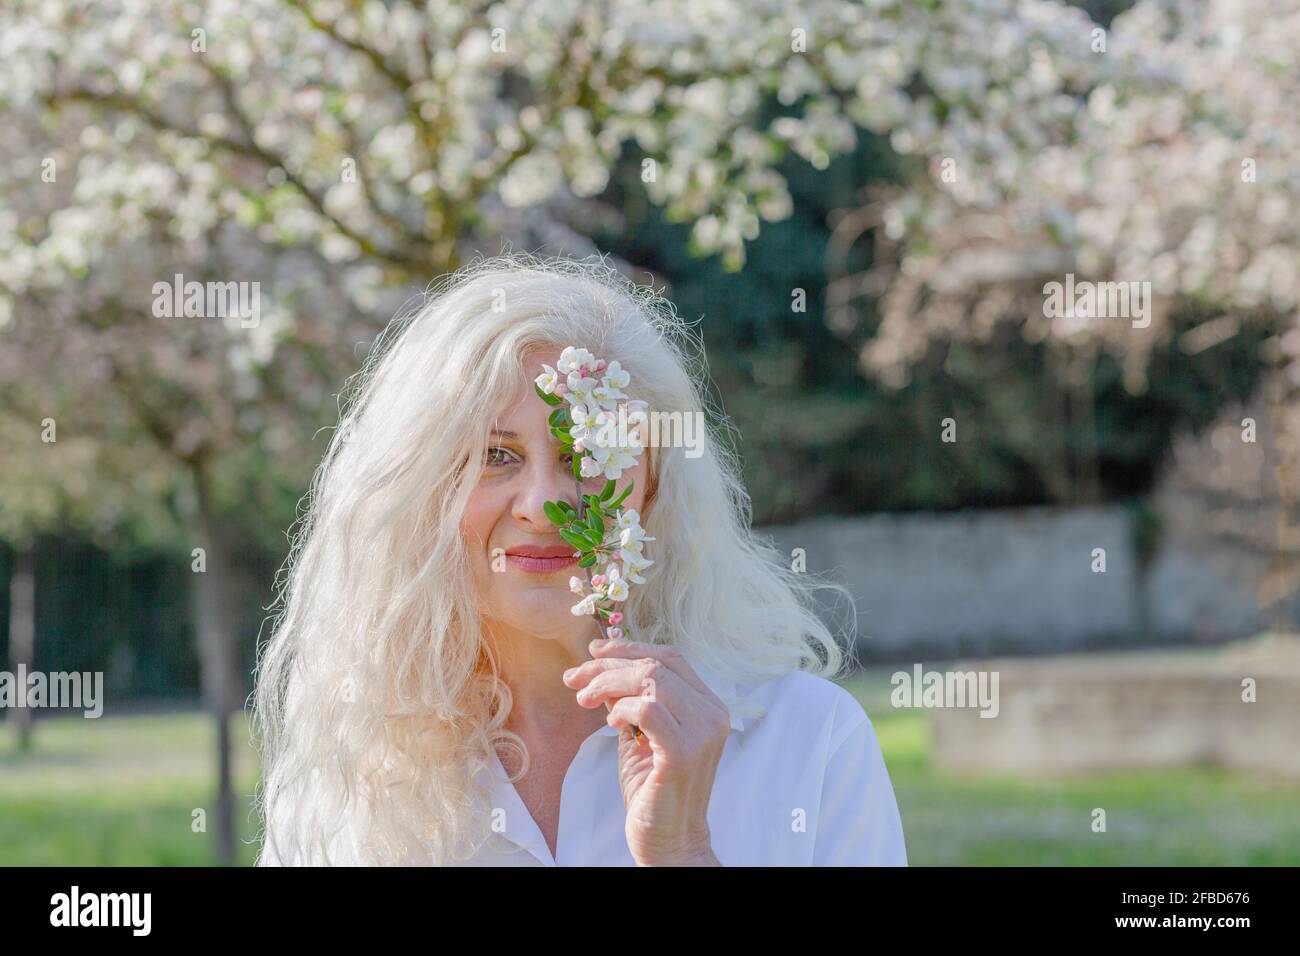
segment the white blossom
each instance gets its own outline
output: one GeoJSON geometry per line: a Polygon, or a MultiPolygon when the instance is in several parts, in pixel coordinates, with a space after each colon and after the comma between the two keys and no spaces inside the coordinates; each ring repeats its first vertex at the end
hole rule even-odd
{"type": "Polygon", "coordinates": [[[535,379],[537,386],[546,394],[553,394],[558,381],[558,375],[556,369],[544,364],[543,366],[544,372],[535,379]]]}

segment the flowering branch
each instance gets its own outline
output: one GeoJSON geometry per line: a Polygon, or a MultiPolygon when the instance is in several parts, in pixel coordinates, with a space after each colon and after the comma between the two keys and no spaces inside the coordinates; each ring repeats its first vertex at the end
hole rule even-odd
{"type": "Polygon", "coordinates": [[[628,413],[643,410],[645,402],[631,401],[623,390],[630,384],[630,375],[615,362],[596,359],[589,351],[571,346],[563,350],[556,369],[545,364],[534,385],[539,396],[554,408],[549,417],[551,435],[572,451],[577,507],[563,501],[545,501],[544,510],[563,540],[575,547],[580,567],[586,570],[587,580],[571,577],[570,588],[583,599],[571,609],[576,616],[593,615],[602,634],[610,639],[631,638],[618,605],[627,599],[631,585],[645,583],[640,572],[655,563],[644,556],[643,543],[656,539],[646,536],[635,510],[620,507],[634,488],[632,481],[615,497],[621,472],[634,467],[644,448],[637,436],[618,435],[618,423],[626,425],[628,413]],[[607,479],[600,494],[582,494],[581,479],[602,476],[607,479]]]}
{"type": "MultiPolygon", "coordinates": [[[[624,614],[615,608],[628,598],[630,585],[644,583],[640,572],[655,563],[643,556],[643,543],[655,539],[644,534],[637,511],[620,507],[634,488],[631,481],[616,498],[617,482],[623,471],[635,467],[643,446],[638,437],[625,433],[629,411],[642,412],[646,403],[629,399],[623,390],[630,385],[630,375],[615,362],[598,359],[585,349],[568,346],[562,352],[555,369],[546,364],[534,383],[537,393],[553,410],[548,418],[552,435],[571,450],[577,505],[562,501],[545,501],[543,508],[549,520],[558,527],[561,538],[575,547],[580,566],[587,572],[586,584],[576,576],[570,578],[570,589],[582,599],[570,609],[576,616],[591,615],[605,638],[631,640],[630,629],[624,628],[624,614]],[[582,480],[603,475],[607,480],[600,494],[582,494],[582,480]]],[[[630,726],[634,741],[640,743],[644,735],[637,725],[630,726]]]]}

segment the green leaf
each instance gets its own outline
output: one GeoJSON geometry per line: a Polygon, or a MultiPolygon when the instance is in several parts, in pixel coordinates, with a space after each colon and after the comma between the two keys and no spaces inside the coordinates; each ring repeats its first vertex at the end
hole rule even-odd
{"type": "Polygon", "coordinates": [[[548,421],[551,426],[560,427],[568,427],[572,425],[567,408],[557,408],[548,415],[548,421]]]}
{"type": "Polygon", "coordinates": [[[594,554],[588,554],[579,561],[579,567],[586,568],[593,566],[597,560],[597,556],[594,554]]]}
{"type": "Polygon", "coordinates": [[[584,535],[568,528],[560,528],[559,533],[560,537],[567,543],[583,551],[591,551],[593,547],[584,535]]]}
{"type": "Polygon", "coordinates": [[[572,505],[566,501],[557,502],[558,507],[568,516],[572,516],[576,513],[573,505],[572,505]]]}
{"type": "Polygon", "coordinates": [[[598,508],[593,508],[588,520],[588,525],[594,534],[599,535],[600,542],[603,543],[605,532],[605,524],[598,508]]]}
{"type": "Polygon", "coordinates": [[[541,389],[535,382],[534,387],[537,395],[545,401],[548,405],[555,406],[562,404],[564,400],[559,396],[545,393],[541,389]]]}
{"type": "Polygon", "coordinates": [[[553,426],[550,429],[551,434],[560,442],[565,445],[573,445],[573,439],[567,429],[558,428],[553,426]]]}
{"type": "Polygon", "coordinates": [[[576,481],[581,481],[581,461],[584,456],[580,455],[574,455],[572,461],[572,472],[576,481]]]}
{"type": "Polygon", "coordinates": [[[626,499],[633,489],[635,483],[629,482],[628,486],[619,496],[619,497],[608,505],[609,509],[617,509],[626,499]]]}
{"type": "Polygon", "coordinates": [[[601,501],[607,501],[613,494],[616,488],[616,483],[613,479],[607,480],[607,482],[599,496],[601,501]]]}
{"type": "Polygon", "coordinates": [[[552,501],[546,501],[543,506],[544,512],[550,521],[557,526],[563,526],[567,524],[569,519],[565,512],[561,509],[557,503],[552,501]]]}

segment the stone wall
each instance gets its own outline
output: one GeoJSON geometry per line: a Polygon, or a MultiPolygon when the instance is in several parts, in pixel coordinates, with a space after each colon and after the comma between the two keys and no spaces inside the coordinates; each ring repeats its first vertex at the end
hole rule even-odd
{"type": "Polygon", "coordinates": [[[990,719],[971,708],[936,706],[927,710],[933,726],[934,765],[950,773],[1006,773],[1047,776],[1190,765],[1210,766],[1300,780],[1300,750],[1293,741],[1300,722],[1300,640],[1273,634],[1224,649],[1069,655],[1048,659],[984,660],[952,665],[953,671],[976,670],[999,674],[996,715],[990,719]]]}

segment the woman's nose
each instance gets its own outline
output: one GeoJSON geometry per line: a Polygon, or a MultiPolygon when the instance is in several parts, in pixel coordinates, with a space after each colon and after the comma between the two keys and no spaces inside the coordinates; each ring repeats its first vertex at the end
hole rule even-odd
{"type": "Polygon", "coordinates": [[[577,497],[572,473],[561,462],[548,457],[539,460],[538,456],[532,456],[521,475],[522,485],[514,500],[514,515],[516,519],[533,525],[542,531],[555,532],[555,527],[546,516],[544,506],[547,501],[566,502],[576,507],[577,497]]]}

